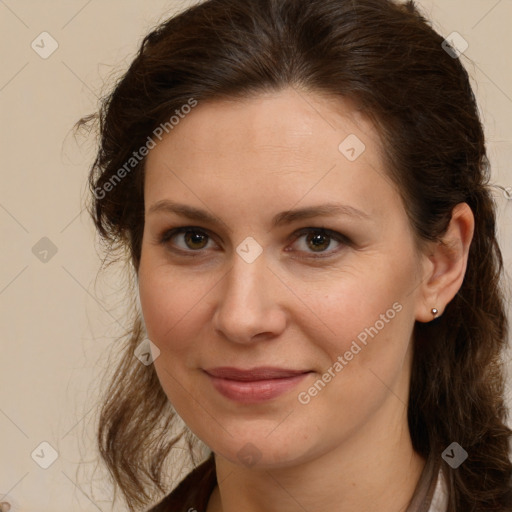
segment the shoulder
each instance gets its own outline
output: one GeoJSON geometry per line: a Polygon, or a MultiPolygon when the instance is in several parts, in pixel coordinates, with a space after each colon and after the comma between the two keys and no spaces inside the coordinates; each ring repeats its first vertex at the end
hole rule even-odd
{"type": "Polygon", "coordinates": [[[154,506],[146,511],[148,512],[204,512],[206,508],[210,496],[217,483],[216,478],[214,457],[212,452],[209,458],[190,472],[178,485],[175,489],[162,500],[154,506]]]}

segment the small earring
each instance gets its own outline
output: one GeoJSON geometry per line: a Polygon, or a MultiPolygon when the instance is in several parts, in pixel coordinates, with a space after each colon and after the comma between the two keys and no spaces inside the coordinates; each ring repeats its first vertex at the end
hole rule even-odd
{"type": "Polygon", "coordinates": [[[434,308],[433,309],[432,307],[431,312],[434,317],[435,319],[438,313],[438,309],[434,308]]]}

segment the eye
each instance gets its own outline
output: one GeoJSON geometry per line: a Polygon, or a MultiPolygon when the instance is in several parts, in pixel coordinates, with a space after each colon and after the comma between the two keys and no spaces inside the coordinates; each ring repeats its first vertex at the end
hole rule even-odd
{"type": "MultiPolygon", "coordinates": [[[[298,258],[318,258],[329,257],[340,250],[335,250],[327,251],[334,239],[341,246],[351,245],[351,241],[346,236],[334,231],[324,228],[310,227],[300,230],[292,235],[292,242],[294,243],[304,237],[303,249],[296,250],[284,249],[288,252],[304,252],[308,253],[306,257],[300,256],[298,258]]],[[[208,243],[211,237],[207,231],[193,226],[187,226],[172,229],[164,232],[159,238],[159,243],[163,245],[170,246],[170,250],[189,256],[199,256],[202,251],[208,248],[208,243]],[[179,235],[184,235],[181,239],[184,244],[170,243],[175,238],[179,239],[179,235]]]]}
{"type": "Polygon", "coordinates": [[[339,246],[343,246],[350,245],[350,241],[346,236],[334,231],[323,228],[317,228],[309,227],[296,232],[294,236],[294,242],[305,236],[302,246],[306,249],[297,251],[309,253],[305,258],[320,258],[329,257],[340,250],[336,250],[327,251],[334,239],[339,246]]]}
{"type": "Polygon", "coordinates": [[[164,245],[177,245],[175,244],[170,244],[171,240],[179,235],[183,234],[184,236],[182,239],[185,245],[177,246],[177,252],[189,253],[192,252],[199,252],[207,246],[208,239],[211,237],[204,231],[192,226],[189,227],[183,227],[177,228],[164,232],[160,239],[160,243],[164,245]]]}

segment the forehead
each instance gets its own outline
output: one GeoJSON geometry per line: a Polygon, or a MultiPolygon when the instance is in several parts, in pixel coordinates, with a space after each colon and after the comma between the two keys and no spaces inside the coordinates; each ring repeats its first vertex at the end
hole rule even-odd
{"type": "Polygon", "coordinates": [[[287,158],[305,158],[309,155],[318,156],[319,151],[335,160],[347,155],[339,145],[348,138],[359,142],[357,149],[358,153],[364,144],[367,159],[380,150],[381,142],[376,130],[370,121],[358,110],[353,102],[345,98],[335,98],[292,88],[288,88],[278,92],[263,93],[247,98],[201,102],[186,115],[174,116],[175,124],[172,128],[149,154],[146,165],[150,168],[163,159],[169,161],[182,160],[185,155],[188,161],[207,153],[209,157],[215,156],[217,161],[245,153],[254,158],[269,158],[285,152],[287,158]],[[173,152],[173,159],[168,158],[173,152]]]}
{"type": "Polygon", "coordinates": [[[166,138],[172,146],[172,139],[181,136],[189,141],[180,140],[180,146],[184,142],[193,143],[196,151],[206,150],[211,151],[229,144],[242,143],[247,149],[260,146],[267,147],[294,148],[300,145],[304,150],[316,143],[320,136],[324,141],[324,146],[330,145],[337,149],[340,136],[356,133],[363,138],[379,145],[379,137],[374,127],[349,99],[330,97],[316,93],[301,91],[294,88],[287,88],[278,92],[264,93],[244,98],[201,102],[188,114],[182,117],[166,138]]]}
{"type": "Polygon", "coordinates": [[[379,136],[372,124],[349,100],[327,97],[290,88],[279,92],[263,94],[249,98],[200,103],[173,128],[150,152],[147,158],[145,191],[146,207],[171,195],[176,199],[185,197],[198,206],[201,201],[217,199],[227,201],[234,206],[251,202],[266,202],[265,207],[270,207],[272,202],[279,202],[281,206],[291,206],[304,198],[303,204],[331,200],[334,196],[348,204],[365,203],[370,210],[373,206],[369,188],[381,187],[380,196],[385,197],[383,187],[391,187],[384,169],[379,136]]]}

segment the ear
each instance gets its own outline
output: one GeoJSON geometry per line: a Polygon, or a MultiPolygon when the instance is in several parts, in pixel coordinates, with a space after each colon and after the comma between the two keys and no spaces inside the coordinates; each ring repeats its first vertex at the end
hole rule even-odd
{"type": "Polygon", "coordinates": [[[468,254],[474,231],[474,217],[471,209],[467,203],[459,203],[452,211],[452,216],[447,230],[441,241],[429,244],[424,256],[424,270],[422,283],[420,287],[416,311],[416,320],[423,322],[429,322],[442,314],[446,306],[454,297],[461,287],[467,267],[468,254]],[[435,316],[432,312],[433,307],[439,311],[435,316]]]}

